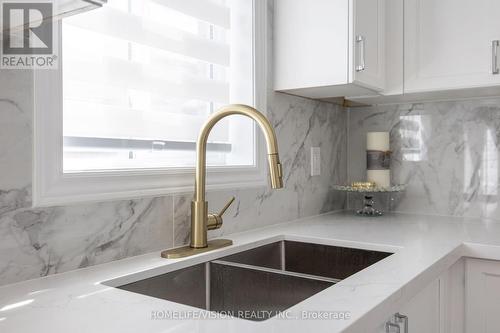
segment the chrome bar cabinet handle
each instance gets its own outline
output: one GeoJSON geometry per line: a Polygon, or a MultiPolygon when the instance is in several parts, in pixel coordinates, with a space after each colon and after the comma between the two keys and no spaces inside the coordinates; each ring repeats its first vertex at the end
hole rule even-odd
{"type": "Polygon", "coordinates": [[[492,74],[494,75],[498,75],[500,72],[500,71],[498,67],[498,49],[500,42],[499,40],[493,40],[492,43],[491,48],[492,46],[492,74]]]}
{"type": "Polygon", "coordinates": [[[366,66],[365,65],[365,37],[361,35],[357,35],[355,41],[358,46],[359,44],[359,60],[358,64],[355,69],[358,72],[365,70],[366,66]]]}
{"type": "Polygon", "coordinates": [[[404,333],[408,333],[408,316],[400,314],[401,313],[396,313],[395,316],[397,322],[403,322],[404,324],[404,333]]]}

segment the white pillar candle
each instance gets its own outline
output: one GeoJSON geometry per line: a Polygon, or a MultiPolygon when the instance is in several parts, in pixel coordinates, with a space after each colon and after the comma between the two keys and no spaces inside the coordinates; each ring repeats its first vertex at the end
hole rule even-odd
{"type": "MultiPolygon", "coordinates": [[[[390,136],[389,132],[367,132],[367,151],[374,151],[381,152],[385,153],[390,151],[390,136]]],[[[383,167],[378,159],[376,160],[377,164],[375,167],[370,167],[368,164],[367,177],[367,181],[373,182],[379,187],[390,187],[390,169],[383,167]]]]}
{"type": "Polygon", "coordinates": [[[367,144],[366,149],[369,150],[383,151],[385,152],[390,150],[390,136],[389,132],[367,132],[367,144]]]}
{"type": "Polygon", "coordinates": [[[391,175],[390,174],[390,170],[367,170],[367,181],[375,183],[377,187],[387,188],[390,187],[390,179],[391,175]]]}

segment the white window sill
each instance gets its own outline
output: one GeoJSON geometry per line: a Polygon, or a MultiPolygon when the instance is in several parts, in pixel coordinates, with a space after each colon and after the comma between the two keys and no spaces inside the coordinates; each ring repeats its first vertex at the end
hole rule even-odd
{"type": "MultiPolygon", "coordinates": [[[[66,174],[49,183],[43,182],[35,183],[33,197],[33,206],[38,207],[43,207],[88,202],[98,202],[125,199],[133,199],[146,197],[185,193],[192,193],[194,189],[194,172],[173,173],[165,174],[164,170],[160,171],[145,170],[140,172],[134,171],[129,173],[119,172],[113,174],[109,172],[98,174],[66,174]]],[[[266,175],[262,175],[258,168],[242,170],[237,168],[222,168],[214,170],[209,170],[207,174],[207,190],[236,189],[266,186],[267,182],[266,175]]]]}

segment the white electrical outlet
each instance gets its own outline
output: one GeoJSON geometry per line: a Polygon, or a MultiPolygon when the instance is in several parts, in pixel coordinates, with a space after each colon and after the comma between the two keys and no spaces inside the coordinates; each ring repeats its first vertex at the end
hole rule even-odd
{"type": "Polygon", "coordinates": [[[320,147],[311,147],[311,176],[319,176],[321,173],[321,162],[320,147]]]}

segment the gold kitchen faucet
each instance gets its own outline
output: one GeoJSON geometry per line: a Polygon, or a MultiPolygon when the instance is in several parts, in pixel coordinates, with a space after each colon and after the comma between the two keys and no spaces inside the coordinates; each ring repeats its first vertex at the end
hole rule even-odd
{"type": "Polygon", "coordinates": [[[207,241],[207,230],[211,230],[220,228],[223,222],[222,215],[235,199],[234,196],[218,214],[208,214],[208,204],[205,199],[206,173],[206,150],[208,137],[214,125],[224,118],[231,115],[241,115],[246,116],[254,120],[260,127],[264,134],[267,148],[271,185],[273,189],[283,188],[282,169],[279,159],[277,139],[273,128],[268,119],[261,113],[250,106],[234,104],[226,106],[210,116],[201,129],[198,138],[196,149],[196,158],[197,156],[195,179],[195,188],[194,197],[191,203],[191,245],[164,251],[160,255],[165,258],[179,258],[209,251],[231,245],[233,241],[226,239],[218,239],[211,241],[207,241]]]}

